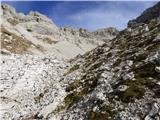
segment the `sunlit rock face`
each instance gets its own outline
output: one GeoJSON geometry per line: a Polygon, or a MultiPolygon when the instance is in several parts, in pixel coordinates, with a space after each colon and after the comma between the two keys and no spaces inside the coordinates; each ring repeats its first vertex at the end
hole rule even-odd
{"type": "Polygon", "coordinates": [[[81,120],[159,120],[160,112],[160,27],[159,16],[155,16],[159,13],[159,1],[155,6],[151,7],[141,14],[140,18],[148,22],[146,22],[139,20],[122,31],[118,32],[115,28],[111,28],[89,32],[84,29],[74,29],[69,27],[59,28],[54,25],[49,26],[54,23],[47,18],[47,17],[36,12],[32,12],[28,15],[19,14],[22,17],[19,17],[17,24],[12,24],[6,20],[17,14],[14,9],[6,5],[5,11],[11,11],[5,14],[10,17],[4,17],[1,32],[2,36],[1,63],[0,96],[1,102],[0,117],[4,120],[16,119],[25,120],[81,120]],[[155,10],[153,17],[148,13],[155,10]],[[40,29],[36,29],[35,25],[39,25],[40,29]],[[79,51],[79,48],[87,50],[85,51],[79,51]],[[63,58],[71,58],[73,59],[66,60],[63,58]],[[78,47],[74,47],[75,43],[78,47]],[[94,43],[95,47],[92,46],[94,43]]]}
{"type": "Polygon", "coordinates": [[[3,50],[13,53],[20,54],[28,53],[29,54],[51,54],[51,53],[59,57],[67,59],[73,58],[79,54],[83,55],[84,53],[93,49],[99,45],[101,45],[106,41],[108,41],[112,39],[117,35],[118,32],[114,27],[112,31],[111,28],[106,28],[102,35],[97,35],[84,29],[80,28],[65,27],[61,28],[57,27],[55,23],[50,19],[46,16],[38,12],[31,11],[29,14],[25,15],[22,13],[17,13],[15,9],[12,7],[6,4],[2,4],[1,6],[2,12],[1,17],[3,22],[2,23],[1,29],[2,29],[1,33],[3,37],[2,36],[1,42],[2,40],[2,46],[3,50]],[[10,43],[6,42],[8,41],[12,41],[10,43]]]}

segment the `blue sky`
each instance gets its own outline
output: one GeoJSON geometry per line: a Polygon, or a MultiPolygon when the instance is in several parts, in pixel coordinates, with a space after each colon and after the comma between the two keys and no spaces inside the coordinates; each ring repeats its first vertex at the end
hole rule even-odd
{"type": "Polygon", "coordinates": [[[91,31],[93,31],[97,29],[109,27],[115,27],[119,29],[122,29],[126,27],[129,20],[134,18],[141,14],[145,9],[149,7],[154,5],[156,2],[150,1],[140,1],[142,2],[135,1],[129,2],[131,1],[122,1],[124,2],[118,1],[110,1],[100,2],[96,1],[88,2],[81,1],[77,2],[71,2],[65,1],[67,2],[61,1],[22,1],[24,2],[16,1],[9,1],[5,3],[7,3],[15,7],[17,12],[22,12],[26,14],[30,11],[37,11],[44,14],[53,20],[57,26],[65,26],[80,27],[85,28],[91,31]]]}

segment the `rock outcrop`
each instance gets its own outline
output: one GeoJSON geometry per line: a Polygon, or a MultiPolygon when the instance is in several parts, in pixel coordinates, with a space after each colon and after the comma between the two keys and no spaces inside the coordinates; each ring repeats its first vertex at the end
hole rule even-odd
{"type": "Polygon", "coordinates": [[[117,36],[119,32],[118,31],[118,30],[112,27],[108,28],[104,29],[106,28],[102,29],[100,29],[93,32],[94,34],[94,35],[102,37],[104,37],[104,40],[106,40],[107,43],[108,41],[109,40],[110,40],[114,38],[114,36],[117,36]],[[107,37],[109,36],[112,38],[109,38],[107,37]],[[109,39],[107,40],[105,39],[107,38],[109,39]]]}
{"type": "MultiPolygon", "coordinates": [[[[76,29],[69,27],[60,28],[56,26],[54,22],[46,16],[38,12],[34,12],[32,11],[27,15],[22,14],[24,13],[17,13],[15,9],[12,7],[6,4],[1,4],[2,13],[1,17],[3,22],[2,23],[1,27],[2,31],[1,33],[3,37],[2,36],[1,42],[3,42],[2,47],[2,49],[3,53],[7,51],[12,53],[21,54],[46,54],[51,53],[59,57],[67,59],[72,58],[79,54],[83,54],[86,52],[91,50],[99,45],[103,45],[104,41],[110,40],[116,36],[115,34],[114,34],[109,30],[104,33],[105,35],[105,39],[104,36],[96,35],[93,33],[88,31],[81,28],[80,29],[76,29]],[[18,51],[12,49],[15,49],[15,44],[17,47],[18,51]],[[10,44],[6,41],[12,41],[10,44]],[[21,48],[25,46],[25,49],[21,48]],[[22,46],[22,42],[24,43],[22,46]],[[12,42],[15,41],[17,42],[12,42]]],[[[118,32],[117,29],[116,32],[118,32]]]]}
{"type": "Polygon", "coordinates": [[[160,15],[160,2],[159,2],[152,7],[147,9],[139,16],[135,19],[128,22],[128,26],[134,25],[134,23],[148,23],[153,19],[159,19],[160,15]]]}

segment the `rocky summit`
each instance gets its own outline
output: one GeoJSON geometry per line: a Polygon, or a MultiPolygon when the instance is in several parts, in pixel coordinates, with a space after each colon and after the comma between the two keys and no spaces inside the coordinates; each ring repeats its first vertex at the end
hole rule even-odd
{"type": "Polygon", "coordinates": [[[44,15],[37,12],[31,12],[27,15],[20,13],[16,13],[15,9],[3,3],[1,6],[3,12],[2,16],[1,37],[1,42],[2,46],[1,51],[1,61],[0,98],[1,102],[0,113],[1,120],[160,120],[160,13],[160,1],[157,4],[143,12],[140,16],[135,19],[128,22],[128,27],[121,31],[118,31],[114,28],[101,29],[93,32],[90,32],[82,28],[78,29],[67,27],[59,28],[49,19],[44,15]]]}
{"type": "Polygon", "coordinates": [[[82,55],[86,52],[91,50],[99,45],[103,45],[104,41],[108,41],[112,39],[118,34],[118,30],[114,28],[107,28],[104,30],[99,31],[96,32],[100,34],[93,34],[97,31],[91,32],[81,28],[77,29],[70,27],[65,27],[61,28],[57,27],[53,21],[46,16],[38,12],[34,12],[32,11],[27,15],[22,14],[24,13],[17,13],[15,9],[12,7],[6,4],[2,4],[1,7],[2,12],[1,16],[2,20],[1,31],[1,41],[2,45],[1,50],[3,53],[28,54],[35,54],[33,55],[42,54],[46,54],[51,53],[56,56],[62,58],[69,59],[74,57],[78,55],[78,54],[82,55]],[[103,34],[101,35],[102,32],[103,31],[103,34]]]}

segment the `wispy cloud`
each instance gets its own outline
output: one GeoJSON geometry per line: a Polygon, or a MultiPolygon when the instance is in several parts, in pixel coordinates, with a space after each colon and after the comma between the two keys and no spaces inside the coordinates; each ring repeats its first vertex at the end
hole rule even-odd
{"type": "Polygon", "coordinates": [[[123,4],[119,2],[114,2],[110,4],[98,3],[98,4],[96,8],[88,9],[66,16],[66,19],[68,19],[73,22],[74,25],[80,27],[86,28],[90,30],[95,30],[100,28],[109,27],[115,27],[119,29],[122,29],[126,27],[129,20],[134,18],[141,14],[142,11],[156,3],[154,2],[132,2],[134,3],[128,2],[123,2],[123,4]],[[137,9],[135,8],[136,6],[137,8],[137,9]]]}
{"type": "Polygon", "coordinates": [[[74,2],[65,1],[61,2],[53,1],[24,1],[11,1],[9,2],[5,2],[15,7],[18,12],[22,12],[26,14],[30,11],[38,11],[43,14],[50,17],[58,26],[67,26],[80,27],[85,28],[92,31],[100,28],[109,27],[115,27],[119,29],[122,29],[126,27],[128,21],[138,16],[147,8],[151,6],[157,2],[149,1],[131,1],[107,1],[103,2],[97,1],[88,2],[84,1],[74,2]]]}
{"type": "Polygon", "coordinates": [[[89,11],[85,11],[75,14],[68,16],[66,17],[72,21],[74,21],[74,23],[80,27],[88,28],[90,30],[95,30],[100,28],[109,27],[116,27],[120,29],[124,28],[124,27],[126,24],[129,18],[130,18],[135,15],[130,14],[129,13],[126,17],[125,14],[121,13],[118,12],[113,10],[114,11],[110,10],[106,10],[102,8],[103,9],[99,8],[101,9],[97,9],[89,11]]]}

